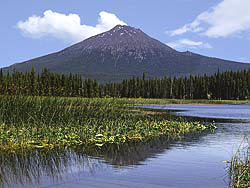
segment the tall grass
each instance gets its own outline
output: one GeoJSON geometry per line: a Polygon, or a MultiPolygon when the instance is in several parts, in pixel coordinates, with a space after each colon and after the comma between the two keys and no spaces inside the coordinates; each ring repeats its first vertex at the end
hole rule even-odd
{"type": "Polygon", "coordinates": [[[191,122],[171,120],[166,118],[165,114],[159,113],[146,114],[139,112],[132,112],[126,107],[140,104],[144,100],[108,99],[94,99],[72,98],[50,97],[33,97],[11,96],[0,96],[0,150],[14,152],[21,149],[43,148],[52,149],[56,147],[72,147],[80,145],[86,147],[100,147],[106,144],[119,144],[141,140],[141,141],[164,135],[173,136],[177,136],[191,132],[196,132],[214,129],[215,125],[204,125],[197,122],[191,122]]]}
{"type": "Polygon", "coordinates": [[[250,186],[250,146],[249,142],[246,143],[248,144],[243,147],[241,146],[236,153],[232,158],[229,168],[230,181],[230,185],[231,187],[240,188],[249,188],[250,186]]]}

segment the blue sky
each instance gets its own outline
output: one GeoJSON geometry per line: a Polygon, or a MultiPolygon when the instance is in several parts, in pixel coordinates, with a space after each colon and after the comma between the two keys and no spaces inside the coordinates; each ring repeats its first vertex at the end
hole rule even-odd
{"type": "Polygon", "coordinates": [[[107,0],[103,1],[97,0],[86,1],[80,0],[24,0],[20,1],[14,0],[0,1],[0,39],[1,43],[0,47],[1,55],[0,67],[6,66],[60,50],[97,33],[103,32],[110,29],[117,24],[125,24],[136,27],[141,29],[149,35],[171,46],[180,51],[185,51],[187,50],[206,55],[216,57],[237,61],[250,62],[250,0],[176,0],[172,1],[168,0],[159,0],[155,1],[151,0],[107,0]]]}

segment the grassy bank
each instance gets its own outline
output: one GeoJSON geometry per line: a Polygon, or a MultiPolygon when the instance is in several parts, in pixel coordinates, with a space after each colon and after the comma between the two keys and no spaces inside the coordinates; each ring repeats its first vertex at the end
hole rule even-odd
{"type": "Polygon", "coordinates": [[[157,104],[184,103],[194,103],[194,101],[147,99],[115,99],[111,98],[105,99],[64,98],[58,97],[36,97],[0,96],[0,150],[14,152],[18,150],[27,150],[35,148],[41,148],[52,149],[56,147],[75,147],[79,146],[90,147],[101,147],[108,144],[121,144],[129,142],[145,141],[152,138],[167,135],[171,137],[175,137],[192,132],[198,132],[215,129],[215,125],[203,125],[198,122],[188,122],[181,120],[172,120],[168,118],[164,112],[158,113],[145,113],[141,110],[135,111],[131,111],[128,106],[157,104]]]}
{"type": "MultiPolygon", "coordinates": [[[[178,104],[229,104],[233,105],[246,104],[250,104],[250,100],[208,100],[204,99],[194,100],[174,99],[153,99],[135,98],[118,98],[120,99],[115,99],[120,103],[130,105],[128,104],[135,105],[159,105],[178,104]]],[[[106,100],[108,100],[107,98],[106,100]]]]}
{"type": "Polygon", "coordinates": [[[230,185],[231,187],[240,188],[249,188],[250,186],[250,145],[248,142],[247,146],[243,147],[243,148],[241,147],[233,157],[230,163],[229,169],[230,179],[230,185]]]}

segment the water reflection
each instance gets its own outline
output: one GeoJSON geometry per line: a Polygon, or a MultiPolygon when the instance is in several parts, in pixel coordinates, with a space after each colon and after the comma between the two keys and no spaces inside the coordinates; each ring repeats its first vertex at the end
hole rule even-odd
{"type": "Polygon", "coordinates": [[[29,152],[22,152],[15,154],[10,154],[2,153],[0,156],[0,187],[27,187],[27,185],[40,185],[42,179],[51,182],[56,181],[60,181],[68,174],[76,172],[88,173],[93,175],[96,173],[105,172],[105,168],[129,168],[141,165],[149,158],[153,158],[162,153],[172,149],[173,145],[177,143],[187,146],[196,143],[197,145],[201,137],[210,133],[206,133],[202,135],[194,134],[179,138],[169,140],[166,136],[143,143],[135,143],[125,144],[121,146],[104,147],[99,149],[91,150],[82,152],[80,148],[73,150],[60,150],[48,151],[36,150],[29,152]]]}
{"type": "Polygon", "coordinates": [[[29,152],[21,152],[17,154],[0,154],[0,181],[3,186],[9,186],[13,184],[19,184],[23,185],[29,182],[36,183],[34,184],[39,184],[40,178],[46,176],[52,178],[52,180],[57,180],[61,178],[63,174],[67,173],[71,170],[72,164],[76,165],[81,166],[82,169],[87,168],[91,171],[98,167],[98,161],[94,160],[83,154],[78,156],[75,152],[68,150],[41,151],[36,151],[29,152]]]}

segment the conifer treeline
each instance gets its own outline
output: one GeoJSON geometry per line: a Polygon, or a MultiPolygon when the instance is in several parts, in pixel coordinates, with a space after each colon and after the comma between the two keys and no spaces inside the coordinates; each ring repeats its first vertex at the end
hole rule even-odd
{"type": "Polygon", "coordinates": [[[136,78],[125,80],[121,83],[98,84],[96,81],[88,79],[86,80],[82,79],[80,75],[63,75],[54,73],[50,73],[46,68],[39,76],[35,71],[25,73],[17,72],[10,74],[3,74],[2,69],[0,72],[0,95],[21,95],[44,96],[84,97],[120,97],[135,98],[139,97],[148,98],[165,98],[188,99],[250,99],[250,70],[245,70],[237,72],[227,72],[221,73],[219,72],[210,76],[194,76],[173,78],[167,77],[160,79],[146,79],[144,74],[142,78],[136,78]]]}

